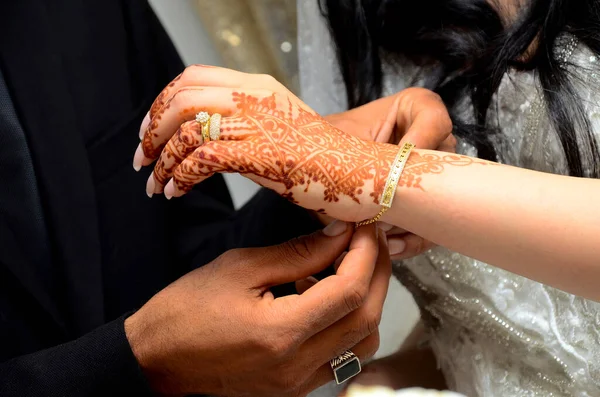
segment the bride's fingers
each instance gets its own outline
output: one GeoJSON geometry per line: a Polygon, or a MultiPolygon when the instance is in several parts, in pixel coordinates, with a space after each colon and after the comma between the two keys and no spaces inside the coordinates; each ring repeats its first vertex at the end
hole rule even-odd
{"type": "Polygon", "coordinates": [[[221,141],[214,141],[202,146],[197,149],[189,156],[176,168],[172,178],[166,185],[164,191],[165,196],[169,199],[173,197],[179,197],[191,190],[193,186],[201,182],[216,173],[223,172],[227,172],[226,165],[222,160],[222,156],[219,155],[220,147],[225,144],[221,141]]]}
{"type": "Polygon", "coordinates": [[[163,150],[147,183],[147,194],[150,196],[155,193],[159,193],[163,191],[165,185],[171,177],[175,168],[190,154],[203,143],[202,130],[201,124],[195,121],[190,121],[182,124],[175,135],[169,141],[163,150]]]}
{"type": "MultiPolygon", "coordinates": [[[[147,183],[147,193],[150,197],[155,193],[161,193],[169,180],[173,175],[174,170],[193,152],[204,143],[201,124],[194,120],[183,123],[175,135],[174,134],[164,148],[147,183]]],[[[234,140],[242,136],[247,137],[248,133],[245,123],[238,118],[222,118],[220,124],[220,140],[234,140]]]]}
{"type": "Polygon", "coordinates": [[[143,121],[140,128],[140,139],[142,139],[148,128],[153,118],[158,114],[165,104],[176,92],[185,87],[202,86],[208,87],[212,86],[235,87],[240,87],[244,73],[228,69],[205,65],[193,65],[186,68],[184,72],[179,75],[164,88],[154,101],[147,115],[143,121]]]}
{"type": "Polygon", "coordinates": [[[223,116],[228,116],[237,111],[233,101],[234,89],[218,87],[187,87],[179,90],[173,96],[154,117],[143,139],[134,156],[134,168],[138,169],[143,165],[148,165],[158,157],[166,143],[174,134],[182,123],[194,119],[198,112],[203,111],[210,113],[219,113],[223,116]]]}
{"type": "Polygon", "coordinates": [[[206,143],[198,148],[175,168],[172,179],[166,185],[164,191],[165,196],[168,198],[181,196],[191,190],[193,186],[201,182],[216,173],[230,173],[237,172],[244,173],[246,172],[253,173],[255,170],[249,168],[259,166],[259,164],[250,164],[245,160],[244,148],[245,146],[243,141],[237,142],[229,142],[220,140],[206,143]],[[248,163],[247,167],[243,165],[248,163]]]}
{"type": "Polygon", "coordinates": [[[272,91],[266,90],[257,90],[217,87],[187,87],[179,90],[173,96],[154,117],[134,157],[134,168],[138,169],[143,165],[148,165],[159,156],[166,143],[174,134],[182,123],[193,120],[198,112],[203,111],[210,114],[219,113],[224,117],[230,116],[239,111],[233,97],[246,95],[256,98],[263,98],[274,95],[272,91]]]}
{"type": "Polygon", "coordinates": [[[431,249],[437,245],[416,235],[412,234],[408,234],[401,236],[388,236],[388,244],[390,256],[392,260],[401,260],[408,259],[421,254],[431,249]]]}
{"type": "Polygon", "coordinates": [[[152,120],[157,115],[168,100],[177,92],[181,89],[187,87],[197,87],[199,86],[208,87],[271,89],[275,90],[277,81],[268,75],[262,75],[250,74],[226,68],[204,65],[193,65],[186,68],[184,72],[178,76],[166,87],[163,90],[154,101],[148,114],[142,123],[140,130],[140,139],[142,139],[148,128],[152,120]]]}
{"type": "Polygon", "coordinates": [[[157,158],[165,144],[177,130],[182,123],[194,119],[196,114],[201,111],[205,111],[209,113],[219,113],[226,117],[235,111],[232,96],[232,89],[228,88],[204,87],[187,87],[179,90],[168,100],[154,117],[137,151],[135,160],[139,163],[141,157],[141,165],[147,165],[157,158]]]}

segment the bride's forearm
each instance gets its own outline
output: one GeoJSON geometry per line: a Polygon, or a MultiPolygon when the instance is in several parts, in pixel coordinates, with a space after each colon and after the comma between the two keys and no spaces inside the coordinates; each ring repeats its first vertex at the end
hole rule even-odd
{"type": "Polygon", "coordinates": [[[600,300],[600,213],[597,202],[600,197],[600,181],[596,180],[558,176],[501,165],[467,157],[432,151],[415,150],[410,158],[400,181],[392,209],[382,219],[450,249],[525,276],[589,298],[600,300]]]}

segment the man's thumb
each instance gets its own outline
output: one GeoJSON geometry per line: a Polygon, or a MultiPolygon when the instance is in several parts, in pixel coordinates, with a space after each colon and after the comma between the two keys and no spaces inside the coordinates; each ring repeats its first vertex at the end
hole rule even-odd
{"type": "Polygon", "coordinates": [[[330,266],[348,247],[353,231],[352,225],[341,221],[334,221],[322,230],[309,235],[296,238],[284,243],[270,248],[263,263],[258,264],[261,268],[261,283],[265,285],[278,285],[303,279],[318,273],[330,266]]]}

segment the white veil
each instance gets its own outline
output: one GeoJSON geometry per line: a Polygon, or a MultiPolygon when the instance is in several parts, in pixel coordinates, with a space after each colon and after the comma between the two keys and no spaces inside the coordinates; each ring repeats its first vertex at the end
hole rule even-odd
{"type": "MultiPolygon", "coordinates": [[[[301,93],[301,98],[318,113],[325,115],[347,110],[347,103],[345,90],[329,30],[323,17],[320,12],[318,4],[319,0],[297,0],[299,70],[301,93]]],[[[384,65],[384,79],[383,95],[387,96],[406,88],[410,82],[415,80],[417,70],[409,67],[402,67],[403,76],[396,70],[391,71],[389,65],[384,65]]]]}
{"type": "Polygon", "coordinates": [[[299,69],[301,97],[310,107],[319,113],[325,115],[342,111],[347,109],[347,104],[345,92],[334,49],[329,31],[319,9],[318,0],[297,0],[298,22],[298,35],[299,69]]]}

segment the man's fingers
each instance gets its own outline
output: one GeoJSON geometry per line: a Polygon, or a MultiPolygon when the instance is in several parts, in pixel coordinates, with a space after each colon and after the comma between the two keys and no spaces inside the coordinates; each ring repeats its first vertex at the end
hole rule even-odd
{"type": "Polygon", "coordinates": [[[451,136],[453,125],[447,110],[441,98],[436,94],[428,90],[417,88],[406,89],[400,96],[399,109],[397,116],[397,125],[401,131],[406,131],[400,143],[411,142],[421,149],[436,149],[451,136]]]}
{"type": "Polygon", "coordinates": [[[295,286],[297,293],[301,295],[318,282],[316,278],[311,276],[311,277],[306,278],[295,282],[295,286]]]}
{"type": "Polygon", "coordinates": [[[334,262],[348,246],[353,232],[353,225],[340,221],[336,221],[322,230],[306,236],[302,236],[266,250],[261,250],[263,256],[250,265],[250,269],[245,269],[262,286],[267,286],[279,285],[304,279],[320,272],[331,266],[334,262]]]}
{"type": "Polygon", "coordinates": [[[376,265],[369,288],[368,295],[363,305],[334,324],[307,340],[300,348],[301,357],[326,361],[331,359],[328,349],[334,348],[337,353],[342,352],[362,340],[370,334],[377,332],[380,321],[384,303],[386,298],[391,274],[391,262],[387,250],[386,237],[380,232],[379,241],[379,252],[376,265]]]}
{"type": "MultiPolygon", "coordinates": [[[[367,298],[379,251],[375,224],[359,227],[355,232],[347,254],[340,265],[336,275],[330,276],[320,281],[300,296],[291,296],[278,299],[283,315],[282,320],[294,325],[294,331],[302,335],[303,341],[333,324],[362,305],[367,298]]],[[[340,249],[336,257],[344,250],[340,249]]],[[[330,260],[333,263],[335,257],[330,260]]]]}
{"type": "Polygon", "coordinates": [[[457,141],[455,137],[451,134],[443,141],[437,149],[437,150],[446,152],[455,153],[456,151],[457,141]]]}

